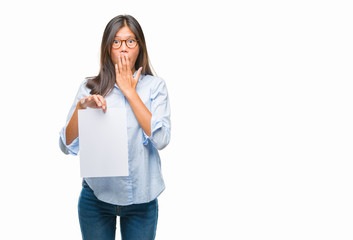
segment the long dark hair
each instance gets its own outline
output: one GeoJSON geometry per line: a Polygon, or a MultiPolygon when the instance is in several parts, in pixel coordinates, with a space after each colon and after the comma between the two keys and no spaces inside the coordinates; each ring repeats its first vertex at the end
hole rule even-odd
{"type": "Polygon", "coordinates": [[[115,68],[113,63],[111,59],[111,54],[112,44],[114,40],[116,34],[121,28],[125,26],[129,27],[134,34],[139,44],[139,53],[135,65],[136,71],[139,67],[143,67],[141,74],[146,75],[153,75],[150,65],[147,50],[146,44],[143,32],[141,27],[137,20],[133,17],[129,15],[119,15],[111,20],[107,25],[104,31],[101,44],[100,65],[100,69],[99,73],[96,77],[92,77],[88,78],[86,86],[91,89],[90,94],[99,94],[105,97],[113,90],[115,82],[115,68]]]}

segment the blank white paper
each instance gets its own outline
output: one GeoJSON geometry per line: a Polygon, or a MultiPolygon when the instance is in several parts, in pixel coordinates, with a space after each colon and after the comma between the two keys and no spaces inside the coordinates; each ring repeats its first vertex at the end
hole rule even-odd
{"type": "Polygon", "coordinates": [[[78,111],[79,136],[80,158],[80,169],[81,177],[99,177],[122,176],[128,176],[128,148],[126,120],[126,112],[124,108],[108,108],[105,114],[102,109],[87,109],[78,111]]]}

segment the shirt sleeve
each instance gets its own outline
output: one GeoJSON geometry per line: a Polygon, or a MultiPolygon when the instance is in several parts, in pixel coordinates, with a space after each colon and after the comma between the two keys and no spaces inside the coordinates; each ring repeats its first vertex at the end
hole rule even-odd
{"type": "Polygon", "coordinates": [[[149,136],[143,131],[144,140],[143,144],[147,145],[150,141],[156,149],[160,150],[166,147],[170,140],[170,132],[171,128],[170,115],[170,107],[168,93],[165,81],[159,78],[159,80],[155,87],[151,91],[151,98],[150,96],[151,105],[150,110],[152,115],[151,122],[151,136],[149,136]]]}
{"type": "Polygon", "coordinates": [[[66,142],[66,128],[76,108],[77,102],[84,97],[90,94],[87,90],[86,83],[86,79],[83,83],[82,82],[78,91],[71,107],[69,113],[67,117],[65,126],[61,129],[60,133],[59,142],[59,146],[62,152],[66,154],[71,154],[76,156],[78,154],[79,150],[79,137],[76,138],[71,144],[67,145],[66,142]]]}

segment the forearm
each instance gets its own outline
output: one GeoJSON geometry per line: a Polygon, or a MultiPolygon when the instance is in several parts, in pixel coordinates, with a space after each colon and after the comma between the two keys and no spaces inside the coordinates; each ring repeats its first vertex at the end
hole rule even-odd
{"type": "Polygon", "coordinates": [[[79,135],[78,128],[78,111],[80,108],[78,103],[76,107],[76,108],[66,128],[66,133],[65,131],[66,139],[66,145],[70,145],[78,136],[79,135]]]}
{"type": "Polygon", "coordinates": [[[129,92],[125,92],[124,94],[129,102],[130,105],[139,124],[144,131],[148,136],[151,136],[151,121],[152,115],[140,98],[135,89],[131,89],[129,92]]]}

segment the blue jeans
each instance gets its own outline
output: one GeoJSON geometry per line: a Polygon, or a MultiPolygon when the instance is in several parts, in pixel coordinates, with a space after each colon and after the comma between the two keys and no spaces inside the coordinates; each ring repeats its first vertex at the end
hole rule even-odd
{"type": "Polygon", "coordinates": [[[120,206],[111,204],[98,200],[91,189],[84,180],[83,185],[78,205],[79,219],[81,230],[83,240],[115,240],[116,224],[116,217],[120,215],[120,227],[122,240],[154,240],[155,238],[158,215],[158,203],[157,199],[147,203],[124,206],[120,206]]]}

